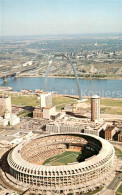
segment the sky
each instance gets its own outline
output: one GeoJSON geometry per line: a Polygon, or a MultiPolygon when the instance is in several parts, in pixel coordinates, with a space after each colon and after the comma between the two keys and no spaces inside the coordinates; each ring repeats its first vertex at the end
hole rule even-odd
{"type": "Polygon", "coordinates": [[[97,33],[122,33],[122,0],[0,0],[0,36],[28,35],[45,35],[66,34],[74,34],[97,33]]]}

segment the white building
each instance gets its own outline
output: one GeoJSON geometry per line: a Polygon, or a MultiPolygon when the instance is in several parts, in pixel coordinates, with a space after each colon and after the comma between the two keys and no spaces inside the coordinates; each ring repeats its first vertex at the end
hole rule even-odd
{"type": "Polygon", "coordinates": [[[43,111],[43,118],[46,119],[50,119],[52,114],[53,116],[56,112],[56,108],[54,107],[50,107],[48,108],[44,108],[43,111]]]}
{"type": "Polygon", "coordinates": [[[81,129],[82,131],[83,127],[79,125],[74,124],[76,125],[72,124],[58,123],[50,123],[46,125],[46,130],[50,133],[66,133],[73,132],[77,132],[81,133],[81,129]]]}
{"type": "Polygon", "coordinates": [[[28,134],[27,132],[27,136],[26,134],[25,137],[27,140],[31,138],[33,136],[33,132],[31,130],[28,134]]]}
{"type": "Polygon", "coordinates": [[[11,118],[11,114],[6,108],[4,118],[8,120],[11,118]]]}
{"type": "Polygon", "coordinates": [[[51,92],[49,93],[42,93],[40,96],[40,104],[41,108],[51,107],[52,105],[52,96],[51,92]]]}
{"type": "Polygon", "coordinates": [[[16,138],[15,138],[9,143],[11,144],[15,144],[16,145],[22,142],[23,139],[20,137],[16,138]]]}
{"type": "Polygon", "coordinates": [[[6,109],[10,114],[12,110],[11,105],[11,97],[5,96],[0,96],[0,116],[4,116],[6,109]]]}
{"type": "Polygon", "coordinates": [[[8,120],[3,118],[4,117],[0,117],[0,126],[7,126],[8,124],[8,120]]]}
{"type": "Polygon", "coordinates": [[[10,125],[13,125],[11,126],[18,124],[20,121],[20,116],[19,118],[16,114],[12,114],[11,118],[10,119],[10,125]]]}
{"type": "Polygon", "coordinates": [[[29,61],[27,62],[21,65],[24,67],[32,65],[33,62],[31,61],[29,61]]]}

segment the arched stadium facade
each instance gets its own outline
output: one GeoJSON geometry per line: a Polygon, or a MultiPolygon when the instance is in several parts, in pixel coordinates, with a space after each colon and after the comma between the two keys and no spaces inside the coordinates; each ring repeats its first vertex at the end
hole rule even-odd
{"type": "Polygon", "coordinates": [[[39,189],[40,192],[56,193],[57,191],[61,193],[65,193],[82,192],[83,186],[88,184],[89,185],[103,179],[103,177],[109,177],[109,172],[113,165],[114,158],[115,152],[113,146],[107,141],[99,137],[93,135],[83,134],[67,133],[69,134],[55,134],[43,136],[33,140],[27,141],[18,145],[14,149],[10,151],[7,159],[9,166],[11,175],[12,175],[18,180],[25,183],[25,184],[33,186],[35,189],[39,189]],[[50,164],[42,165],[42,161],[53,156],[60,154],[66,149],[66,145],[73,147],[82,147],[80,148],[86,147],[94,151],[96,150],[97,154],[89,158],[82,162],[78,162],[70,163],[67,165],[51,166],[50,164]]]}

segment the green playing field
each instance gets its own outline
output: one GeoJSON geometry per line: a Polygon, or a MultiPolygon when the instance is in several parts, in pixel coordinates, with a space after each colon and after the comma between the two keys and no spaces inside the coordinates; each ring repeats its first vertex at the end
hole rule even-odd
{"type": "Polygon", "coordinates": [[[65,152],[59,155],[55,156],[52,157],[46,160],[43,164],[44,165],[48,164],[53,166],[62,165],[67,165],[69,163],[77,162],[77,158],[81,152],[67,151],[65,151],[65,152]]]}

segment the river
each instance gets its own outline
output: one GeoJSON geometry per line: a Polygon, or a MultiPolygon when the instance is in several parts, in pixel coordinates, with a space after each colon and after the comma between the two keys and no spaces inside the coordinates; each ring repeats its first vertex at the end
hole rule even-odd
{"type": "MultiPolygon", "coordinates": [[[[109,97],[118,98],[122,98],[122,80],[118,80],[112,79],[111,80],[105,79],[101,80],[95,79],[97,80],[91,80],[79,79],[81,90],[82,96],[91,96],[95,94],[96,94],[102,97],[109,97]]],[[[36,89],[43,89],[44,78],[38,77],[23,77],[15,79],[13,78],[7,78],[8,83],[4,84],[2,79],[0,79],[0,86],[9,86],[13,88],[13,91],[19,91],[22,89],[30,89],[34,91],[36,89]]],[[[59,94],[66,94],[77,95],[78,93],[77,89],[76,80],[73,78],[48,78],[48,85],[47,90],[50,91],[54,91],[59,94]]]]}

